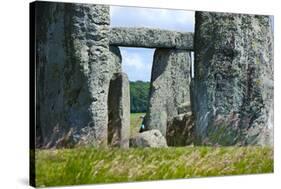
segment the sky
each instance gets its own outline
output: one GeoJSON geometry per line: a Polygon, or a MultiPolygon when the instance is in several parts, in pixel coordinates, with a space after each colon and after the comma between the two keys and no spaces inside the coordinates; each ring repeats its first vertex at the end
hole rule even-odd
{"type": "MultiPolygon", "coordinates": [[[[148,27],[188,32],[194,32],[194,11],[177,10],[163,9],[159,9],[130,7],[110,6],[111,27],[148,27]]],[[[121,52],[122,56],[122,68],[123,72],[127,73],[130,81],[142,80],[143,81],[150,81],[151,71],[153,58],[153,54],[155,49],[143,48],[130,48],[120,47],[121,52]]]]}

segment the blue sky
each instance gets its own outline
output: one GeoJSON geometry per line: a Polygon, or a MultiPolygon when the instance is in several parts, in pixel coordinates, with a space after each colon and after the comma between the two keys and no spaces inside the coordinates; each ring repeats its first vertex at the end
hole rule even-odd
{"type": "MultiPolygon", "coordinates": [[[[130,7],[110,6],[111,23],[111,27],[148,27],[165,29],[179,31],[194,32],[194,11],[173,10],[163,9],[142,8],[130,7]]],[[[152,63],[153,59],[153,54],[155,49],[141,48],[129,48],[121,47],[122,61],[122,66],[123,72],[127,73],[130,81],[142,80],[143,81],[150,81],[152,63]]]]}

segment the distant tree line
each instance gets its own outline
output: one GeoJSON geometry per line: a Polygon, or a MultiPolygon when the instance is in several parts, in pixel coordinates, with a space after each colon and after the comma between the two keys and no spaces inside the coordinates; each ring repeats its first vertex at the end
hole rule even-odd
{"type": "Polygon", "coordinates": [[[130,81],[130,92],[131,108],[131,112],[133,113],[146,112],[147,108],[148,101],[149,95],[150,82],[138,81],[130,81]]]}

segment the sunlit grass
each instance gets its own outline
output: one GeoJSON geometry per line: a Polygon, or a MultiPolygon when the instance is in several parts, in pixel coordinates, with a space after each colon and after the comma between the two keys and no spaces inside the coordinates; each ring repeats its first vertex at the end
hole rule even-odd
{"type": "Polygon", "coordinates": [[[261,173],[269,173],[273,172],[273,151],[271,148],[253,147],[178,147],[176,148],[167,148],[157,149],[153,148],[137,149],[101,149],[85,148],[52,150],[37,150],[36,155],[36,182],[37,186],[70,185],[102,183],[135,181],[169,179],[197,177],[261,173]]]}

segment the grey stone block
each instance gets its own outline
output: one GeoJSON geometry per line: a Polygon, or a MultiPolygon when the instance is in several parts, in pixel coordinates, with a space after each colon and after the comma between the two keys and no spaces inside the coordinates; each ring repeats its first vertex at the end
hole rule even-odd
{"type": "Polygon", "coordinates": [[[181,32],[166,30],[150,28],[133,28],[119,27],[115,27],[110,29],[110,45],[122,46],[129,47],[135,47],[158,48],[171,48],[178,49],[193,50],[193,33],[189,32],[181,32]]]}

